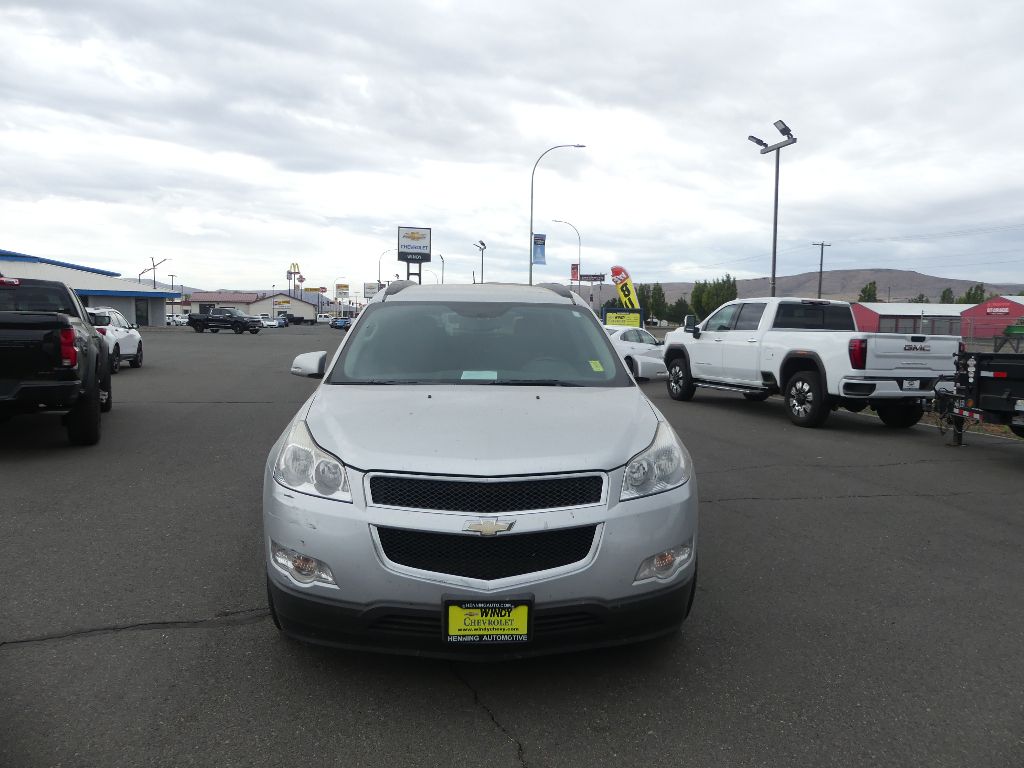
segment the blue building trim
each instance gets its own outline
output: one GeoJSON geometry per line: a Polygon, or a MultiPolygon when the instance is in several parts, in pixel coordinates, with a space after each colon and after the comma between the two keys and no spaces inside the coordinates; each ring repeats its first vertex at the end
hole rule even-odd
{"type": "Polygon", "coordinates": [[[11,261],[37,263],[52,265],[112,277],[120,277],[121,273],[54,260],[0,249],[0,261],[11,261]]]}
{"type": "Polygon", "coordinates": [[[181,292],[137,291],[107,290],[96,289],[74,288],[75,292],[80,295],[95,296],[129,297],[142,298],[162,298],[181,299],[181,292]]]}

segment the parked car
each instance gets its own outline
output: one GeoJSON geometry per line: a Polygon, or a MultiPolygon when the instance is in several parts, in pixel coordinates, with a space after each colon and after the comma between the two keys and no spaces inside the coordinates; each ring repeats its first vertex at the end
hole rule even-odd
{"type": "Polygon", "coordinates": [[[279,327],[289,327],[289,320],[286,314],[279,314],[276,319],[277,325],[279,327]]]}
{"type": "Polygon", "coordinates": [[[258,316],[261,320],[263,328],[276,328],[279,324],[277,319],[271,317],[270,313],[262,313],[258,316]]]}
{"type": "Polygon", "coordinates": [[[347,330],[351,325],[351,318],[343,317],[333,317],[330,322],[330,327],[333,328],[347,330]]]}
{"type": "Polygon", "coordinates": [[[209,329],[211,333],[216,333],[223,329],[229,329],[238,334],[244,333],[247,329],[251,334],[257,334],[263,328],[261,318],[248,315],[235,308],[219,308],[213,308],[208,314],[198,313],[190,313],[188,323],[198,334],[209,329]]]}
{"type": "Polygon", "coordinates": [[[269,607],[276,626],[286,634],[316,643],[458,658],[509,657],[630,642],[676,632],[691,610],[697,577],[698,503],[692,460],[677,435],[626,370],[592,311],[563,286],[486,285],[420,285],[400,280],[377,294],[329,361],[326,351],[300,354],[291,365],[294,374],[323,380],[270,450],[264,473],[263,524],[269,607]],[[402,419],[380,419],[400,407],[402,419]],[[579,418],[594,413],[615,415],[608,419],[579,418]]]}
{"type": "Polygon", "coordinates": [[[663,358],[663,343],[644,329],[625,326],[604,326],[613,345],[634,377],[651,379],[667,377],[667,371],[663,358]]]}
{"type": "Polygon", "coordinates": [[[87,311],[92,324],[105,340],[109,355],[110,373],[117,374],[120,370],[122,361],[127,360],[131,368],[141,368],[143,363],[143,341],[137,326],[128,322],[120,312],[113,308],[105,307],[87,307],[87,311]]]}
{"type": "Polygon", "coordinates": [[[700,386],[742,393],[749,400],[764,400],[776,392],[784,395],[788,418],[799,427],[821,426],[832,411],[840,407],[856,412],[872,407],[886,426],[906,429],[921,420],[924,402],[934,397],[933,388],[939,377],[953,373],[953,355],[958,349],[959,337],[857,332],[850,304],[843,302],[794,298],[756,298],[725,303],[698,325],[693,315],[687,316],[684,328],[667,333],[664,359],[669,373],[668,392],[674,400],[689,401],[700,386]]]}
{"type": "Polygon", "coordinates": [[[327,313],[318,313],[316,317],[316,324],[325,323],[330,323],[334,319],[334,315],[327,313]]]}
{"type": "Polygon", "coordinates": [[[0,421],[18,413],[64,412],[64,422],[70,442],[75,445],[94,445],[100,440],[101,413],[110,411],[113,403],[107,346],[102,337],[91,324],[87,312],[73,291],[61,282],[0,276],[0,421]]]}

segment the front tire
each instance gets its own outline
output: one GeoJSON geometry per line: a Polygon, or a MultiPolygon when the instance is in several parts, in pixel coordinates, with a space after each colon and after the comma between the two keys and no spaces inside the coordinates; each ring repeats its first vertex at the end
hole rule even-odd
{"type": "Polygon", "coordinates": [[[919,403],[896,403],[888,405],[880,405],[876,407],[876,412],[883,424],[892,429],[904,429],[912,427],[919,422],[923,415],[923,406],[919,403]]]}
{"type": "Polygon", "coordinates": [[[220,329],[218,328],[209,328],[210,332],[215,334],[219,332],[220,329]]]}
{"type": "Polygon", "coordinates": [[[679,401],[690,401],[694,396],[696,389],[686,359],[680,356],[672,359],[668,365],[668,374],[667,387],[669,396],[673,399],[679,401]]]}
{"type": "Polygon", "coordinates": [[[240,334],[244,332],[246,328],[240,324],[235,324],[232,328],[235,334],[240,334]]]}
{"type": "Polygon", "coordinates": [[[800,427],[812,428],[821,426],[829,416],[830,410],[826,394],[819,375],[816,371],[799,371],[790,378],[785,388],[785,398],[788,415],[792,423],[800,427]]]}
{"type": "Polygon", "coordinates": [[[260,329],[250,329],[250,333],[254,335],[259,333],[260,329]]]}
{"type": "Polygon", "coordinates": [[[192,326],[194,331],[197,333],[201,333],[205,330],[202,326],[198,325],[193,325],[195,326],[192,326]]]}
{"type": "Polygon", "coordinates": [[[109,365],[111,374],[115,374],[119,373],[121,365],[120,352],[119,345],[115,345],[114,349],[110,356],[110,360],[109,365]]]}
{"type": "Polygon", "coordinates": [[[143,349],[141,341],[138,346],[136,354],[134,358],[130,360],[129,364],[131,368],[141,368],[143,364],[143,349]]]}

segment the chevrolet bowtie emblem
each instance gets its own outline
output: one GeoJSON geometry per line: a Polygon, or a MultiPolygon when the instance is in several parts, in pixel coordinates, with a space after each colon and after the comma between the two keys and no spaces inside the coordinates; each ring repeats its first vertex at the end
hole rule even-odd
{"type": "Polygon", "coordinates": [[[515,521],[509,521],[490,519],[470,521],[464,525],[463,531],[477,532],[483,536],[493,536],[497,534],[509,531],[513,528],[515,521]]]}

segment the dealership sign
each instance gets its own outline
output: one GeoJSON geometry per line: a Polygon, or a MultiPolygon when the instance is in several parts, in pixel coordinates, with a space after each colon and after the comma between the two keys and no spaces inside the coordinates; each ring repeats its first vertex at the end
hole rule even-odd
{"type": "Polygon", "coordinates": [[[376,282],[368,282],[363,284],[363,297],[367,299],[371,298],[379,291],[381,286],[376,282]]]}
{"type": "Polygon", "coordinates": [[[431,229],[415,227],[398,227],[398,261],[419,263],[431,261],[431,229]]]}
{"type": "Polygon", "coordinates": [[[606,279],[606,275],[602,273],[600,274],[587,274],[585,273],[580,275],[580,282],[599,283],[603,283],[606,279]]]}

